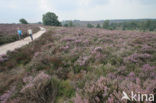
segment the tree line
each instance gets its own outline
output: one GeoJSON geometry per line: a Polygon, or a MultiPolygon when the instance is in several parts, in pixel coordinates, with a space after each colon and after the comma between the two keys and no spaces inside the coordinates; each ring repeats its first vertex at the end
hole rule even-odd
{"type": "MultiPolygon", "coordinates": [[[[87,26],[89,28],[100,28],[112,30],[133,30],[148,31],[152,31],[156,30],[156,20],[146,20],[138,21],[140,20],[136,21],[138,20],[134,21],[128,21],[116,23],[114,23],[108,20],[105,20],[102,25],[100,24],[92,25],[94,24],[88,23],[87,26]]],[[[47,13],[43,15],[42,19],[42,23],[45,25],[56,26],[73,27],[74,25],[75,24],[71,21],[66,22],[63,26],[59,20],[58,21],[58,17],[55,13],[51,12],[47,12],[47,13]]],[[[24,19],[23,18],[18,21],[22,24],[28,24],[28,22],[24,19]]],[[[41,25],[41,22],[40,23],[41,25]]]]}
{"type": "Polygon", "coordinates": [[[108,20],[105,20],[102,25],[98,24],[96,26],[89,23],[87,25],[88,28],[94,28],[92,27],[101,28],[112,30],[117,30],[115,29],[120,30],[133,30],[148,31],[152,31],[156,30],[156,20],[152,20],[138,21],[129,21],[117,23],[112,23],[108,20]]]}
{"type": "MultiPolygon", "coordinates": [[[[56,26],[61,26],[61,22],[59,22],[58,17],[55,13],[51,12],[47,12],[46,14],[43,14],[42,21],[43,25],[56,26]]],[[[26,19],[23,18],[18,21],[22,24],[29,24],[26,19]]],[[[41,22],[38,22],[38,24],[41,24],[41,22]]]]}

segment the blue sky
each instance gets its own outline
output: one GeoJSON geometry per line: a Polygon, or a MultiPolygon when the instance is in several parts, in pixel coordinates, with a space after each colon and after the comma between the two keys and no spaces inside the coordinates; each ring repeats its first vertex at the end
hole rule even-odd
{"type": "Polygon", "coordinates": [[[59,20],[96,20],[115,19],[129,19],[148,18],[156,18],[156,12],[155,14],[156,6],[156,0],[0,0],[0,23],[11,23],[15,22],[16,23],[18,22],[20,18],[24,18],[28,20],[30,22],[37,22],[42,20],[42,15],[45,13],[49,11],[54,12],[59,16],[59,20]]]}

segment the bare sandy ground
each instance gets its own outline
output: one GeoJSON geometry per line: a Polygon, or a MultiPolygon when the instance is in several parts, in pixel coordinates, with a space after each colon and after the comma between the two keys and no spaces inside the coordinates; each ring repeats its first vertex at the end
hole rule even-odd
{"type": "MultiPolygon", "coordinates": [[[[29,37],[27,37],[22,40],[20,40],[10,43],[0,46],[0,55],[6,54],[8,50],[9,51],[14,51],[14,50],[23,46],[30,43],[31,42],[32,42],[31,38],[29,37]]],[[[46,32],[46,29],[41,27],[40,26],[40,31],[34,34],[33,33],[33,38],[34,40],[40,37],[42,34],[46,32]]]]}

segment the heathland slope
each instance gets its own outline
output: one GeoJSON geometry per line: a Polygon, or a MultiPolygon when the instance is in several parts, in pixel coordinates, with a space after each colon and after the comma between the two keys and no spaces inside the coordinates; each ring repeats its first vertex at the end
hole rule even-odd
{"type": "MultiPolygon", "coordinates": [[[[127,100],[121,100],[122,96],[122,92],[125,91],[129,95],[132,90],[135,93],[139,93],[156,94],[156,34],[147,32],[124,31],[96,29],[80,28],[49,27],[47,27],[47,32],[38,39],[22,48],[16,50],[12,52],[8,52],[8,54],[1,57],[0,70],[0,99],[2,102],[7,101],[7,103],[76,103],[127,103],[127,100]]],[[[146,103],[146,101],[143,101],[139,103],[146,103]]]]}

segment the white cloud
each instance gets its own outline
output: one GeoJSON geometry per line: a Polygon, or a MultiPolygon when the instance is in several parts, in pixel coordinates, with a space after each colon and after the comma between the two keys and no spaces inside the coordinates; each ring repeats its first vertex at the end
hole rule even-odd
{"type": "MultiPolygon", "coordinates": [[[[156,7],[149,5],[151,6],[147,5],[143,5],[139,2],[141,1],[133,0],[108,0],[107,4],[103,4],[97,5],[93,7],[85,6],[81,6],[81,8],[79,8],[76,12],[76,16],[74,17],[78,17],[75,19],[88,20],[95,20],[112,19],[122,19],[145,18],[149,18],[154,17],[152,18],[156,17],[156,14],[152,12],[151,11],[153,7],[153,9],[156,7]]],[[[92,0],[88,0],[90,1],[92,0]]]]}
{"type": "Polygon", "coordinates": [[[154,0],[25,0],[27,1],[21,0],[0,0],[0,10],[1,14],[0,18],[0,22],[7,21],[11,22],[18,21],[18,19],[22,17],[27,19],[28,18],[30,22],[36,21],[34,22],[41,20],[42,18],[42,14],[43,14],[49,11],[56,13],[59,17],[60,20],[78,19],[81,20],[94,20],[113,19],[119,19],[148,18],[156,18],[156,14],[154,10],[156,9],[156,1],[154,0]]]}
{"type": "Polygon", "coordinates": [[[49,5],[48,0],[39,0],[39,6],[41,10],[45,12],[48,11],[52,10],[52,4],[50,4],[49,5]]]}
{"type": "Polygon", "coordinates": [[[79,2],[78,2],[80,6],[89,6],[89,3],[93,0],[79,0],[79,2]]]}

